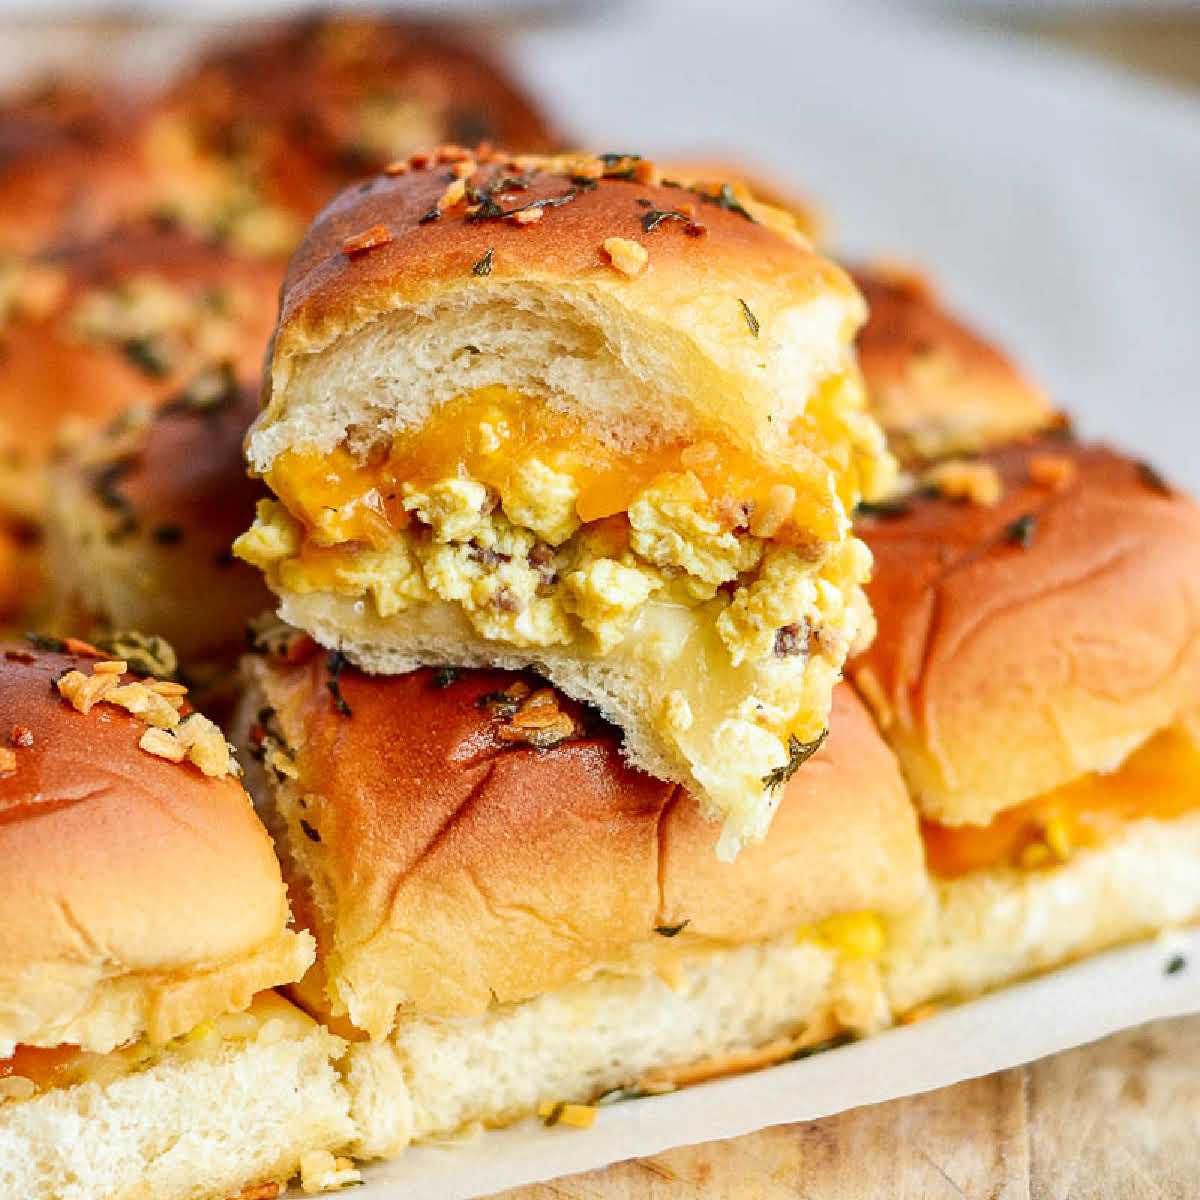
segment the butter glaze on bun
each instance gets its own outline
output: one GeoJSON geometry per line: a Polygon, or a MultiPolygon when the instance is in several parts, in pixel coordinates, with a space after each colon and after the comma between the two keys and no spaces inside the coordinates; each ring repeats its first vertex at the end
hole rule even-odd
{"type": "Polygon", "coordinates": [[[6,768],[0,777],[0,1054],[10,1053],[15,1042],[47,1047],[69,1043],[102,1053],[144,1035],[156,1043],[186,1032],[208,1017],[246,1007],[256,991],[298,978],[313,957],[309,935],[287,931],[288,905],[272,845],[236,778],[209,778],[187,763],[172,763],[138,748],[147,725],[112,704],[98,704],[84,715],[58,694],[54,681],[72,668],[88,674],[95,660],[12,645],[0,649],[0,727],[6,768]]]}
{"type": "Polygon", "coordinates": [[[878,622],[877,639],[848,672],[874,710],[884,735],[896,752],[922,814],[943,824],[986,824],[998,813],[1093,771],[1111,771],[1148,737],[1200,706],[1200,509],[1144,465],[1102,447],[1050,437],[997,450],[964,465],[977,484],[998,480],[1002,494],[996,505],[918,494],[858,523],[875,556],[875,572],[868,591],[878,622]]]}
{"type": "Polygon", "coordinates": [[[912,903],[922,886],[921,858],[913,814],[892,758],[849,688],[839,688],[830,739],[788,786],[770,837],[729,865],[712,855],[717,833],[684,790],[633,771],[622,761],[616,732],[530,677],[499,671],[470,671],[443,687],[429,670],[385,679],[340,668],[335,702],[325,655],[294,665],[259,657],[248,659],[249,701],[264,769],[256,791],[280,843],[301,918],[311,921],[321,949],[331,1008],[381,1038],[399,1010],[430,1016],[467,1015],[537,996],[603,967],[631,967],[658,947],[758,942],[845,911],[896,911],[912,903]],[[520,733],[532,711],[564,715],[571,732],[555,745],[535,746],[544,732],[565,733],[544,720],[520,733]],[[514,713],[509,695],[552,702],[514,713]],[[654,932],[679,927],[677,938],[654,932]]]}

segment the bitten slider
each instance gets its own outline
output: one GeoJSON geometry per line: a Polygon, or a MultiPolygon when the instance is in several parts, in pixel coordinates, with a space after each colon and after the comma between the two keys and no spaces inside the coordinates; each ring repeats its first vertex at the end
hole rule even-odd
{"type": "Polygon", "coordinates": [[[849,529],[853,506],[890,483],[890,461],[864,406],[851,343],[865,310],[848,277],[809,247],[786,215],[705,183],[693,191],[635,156],[513,157],[443,148],[341,196],[318,220],[291,264],[274,343],[266,408],[247,440],[250,462],[275,492],[237,552],[265,570],[285,618],[372,672],[404,672],[423,662],[537,668],[573,697],[593,703],[624,729],[629,760],[655,776],[686,784],[724,826],[723,855],[765,834],[782,783],[820,743],[842,662],[872,631],[862,592],[870,558],[849,529]]]}

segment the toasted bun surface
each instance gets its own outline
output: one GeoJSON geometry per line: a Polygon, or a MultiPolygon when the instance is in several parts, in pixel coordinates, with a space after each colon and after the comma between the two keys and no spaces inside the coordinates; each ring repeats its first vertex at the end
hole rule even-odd
{"type": "Polygon", "coordinates": [[[428,670],[392,678],[366,677],[347,667],[336,680],[350,717],[332,706],[323,656],[293,667],[259,658],[248,661],[255,704],[267,707],[267,785],[300,890],[308,892],[333,1006],[378,1038],[389,1029],[398,1006],[433,1015],[468,1014],[552,990],[597,967],[642,962],[664,948],[760,940],[846,910],[891,911],[911,903],[923,883],[915,822],[892,759],[849,689],[838,690],[832,734],[825,747],[791,782],[768,840],[725,866],[712,856],[717,833],[683,790],[637,773],[622,762],[615,734],[560,697],[556,704],[576,722],[577,735],[543,751],[511,738],[516,727],[485,698],[526,680],[510,672],[472,671],[442,689],[428,670]],[[293,750],[297,779],[271,771],[280,741],[293,750]],[[684,925],[675,937],[655,933],[684,925]]]}
{"type": "Polygon", "coordinates": [[[915,495],[892,512],[863,519],[858,530],[873,550],[877,566],[868,591],[878,622],[878,637],[849,670],[896,752],[923,815],[946,824],[985,824],[1001,810],[1040,795],[1091,771],[1110,771],[1149,736],[1200,704],[1200,509],[1141,465],[1105,449],[1054,438],[1001,449],[978,460],[1002,480],[1003,496],[995,506],[915,495]]]}
{"type": "Polygon", "coordinates": [[[856,268],[852,273],[867,302],[870,315],[858,338],[859,359],[867,384],[872,412],[887,433],[892,450],[905,461],[916,461],[987,448],[1048,427],[1057,417],[1045,395],[999,350],[944,309],[929,282],[914,272],[875,267],[856,268]]]}
{"type": "Polygon", "coordinates": [[[184,664],[234,658],[244,647],[245,622],[270,607],[272,599],[259,573],[232,557],[230,545],[251,519],[263,486],[247,477],[241,453],[243,435],[257,409],[256,391],[238,386],[231,376],[193,404],[169,405],[152,413],[131,414],[113,428],[84,440],[53,467],[47,532],[52,568],[48,576],[55,627],[87,638],[103,630],[151,631],[169,640],[184,664]]]}
{"type": "Polygon", "coordinates": [[[208,1016],[246,1006],[255,991],[297,978],[312,957],[306,936],[287,932],[287,900],[271,845],[241,785],[233,777],[209,778],[190,765],[172,763],[138,748],[146,725],[118,708],[102,703],[83,715],[59,696],[53,682],[70,668],[89,670],[91,660],[12,646],[0,651],[0,729],[16,765],[0,775],[0,1049],[19,1043],[46,1046],[70,1043],[102,1052],[144,1033],[156,1042],[186,1031],[208,1016]]]}

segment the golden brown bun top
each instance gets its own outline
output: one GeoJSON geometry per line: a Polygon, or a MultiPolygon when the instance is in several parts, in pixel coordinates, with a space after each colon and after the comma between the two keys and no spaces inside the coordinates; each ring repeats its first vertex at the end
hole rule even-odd
{"type": "Polygon", "coordinates": [[[694,185],[706,182],[717,187],[727,183],[737,191],[746,191],[758,200],[788,213],[795,219],[798,229],[813,242],[822,243],[826,238],[826,217],[809,197],[802,195],[791,185],[775,178],[773,174],[732,157],[714,155],[672,159],[662,165],[664,174],[671,178],[688,180],[694,185]]]}
{"type": "Polygon", "coordinates": [[[495,287],[509,280],[545,276],[572,283],[595,275],[607,280],[615,272],[603,243],[614,236],[637,242],[648,250],[650,269],[628,285],[645,287],[657,272],[685,278],[699,290],[727,272],[759,286],[815,291],[825,288],[853,297],[852,284],[836,266],[814,253],[786,215],[770,209],[773,219],[753,219],[736,199],[712,203],[680,186],[664,186],[661,171],[652,163],[629,155],[542,157],[489,150],[468,159],[476,165],[467,182],[475,190],[434,219],[432,215],[464,153],[451,147],[409,159],[399,174],[383,174],[342,194],[322,212],[292,259],[284,287],[279,338],[290,341],[295,323],[317,342],[327,321],[336,326],[397,299],[414,300],[473,281],[481,287],[495,287]],[[523,226],[504,214],[549,201],[541,220],[523,226]],[[346,241],[378,227],[386,231],[384,241],[359,253],[346,241]],[[688,219],[667,218],[648,233],[644,227],[654,212],[675,212],[688,219]],[[585,166],[604,175],[593,180],[575,173],[585,166]]]}
{"type": "Polygon", "coordinates": [[[849,672],[874,709],[925,815],[948,824],[987,823],[996,812],[1035,797],[1092,770],[1113,769],[1140,741],[1200,704],[1200,508],[1165,484],[1147,467],[1106,449],[1052,436],[982,455],[971,469],[995,470],[1004,490],[995,506],[918,494],[888,512],[860,519],[858,531],[875,554],[875,575],[867,591],[879,625],[877,639],[849,672]]]}
{"type": "Polygon", "coordinates": [[[267,27],[256,36],[214,50],[184,74],[169,91],[163,110],[184,123],[203,154],[251,163],[265,197],[308,218],[342,187],[427,144],[497,142],[531,151],[551,150],[559,140],[545,119],[499,63],[469,38],[378,15],[322,15],[267,27]]]}
{"type": "Polygon", "coordinates": [[[244,386],[257,384],[274,315],[277,269],[173,230],[143,224],[114,233],[91,244],[15,264],[14,308],[3,327],[0,378],[0,440],[34,460],[48,452],[69,421],[97,427],[133,406],[153,407],[182,395],[203,375],[228,368],[244,386]]]}
{"type": "MultiPolygon", "coordinates": [[[[85,716],[59,696],[53,682],[72,667],[89,673],[94,659],[11,644],[0,649],[0,748],[10,769],[0,771],[0,974],[7,990],[19,979],[28,987],[41,981],[47,1007],[59,1009],[72,974],[94,971],[105,979],[145,975],[145,982],[221,968],[280,938],[287,918],[285,896],[272,846],[242,786],[234,777],[208,778],[192,765],[172,763],[138,748],[146,725],[112,704],[97,704],[85,716]]],[[[0,1007],[7,1019],[11,990],[0,1007]]]]}
{"type": "Polygon", "coordinates": [[[853,270],[855,280],[867,301],[870,317],[858,335],[858,355],[868,387],[872,412],[887,433],[892,450],[904,460],[914,461],[987,448],[1053,425],[1057,417],[1046,397],[1007,356],[947,311],[929,282],[913,271],[868,266],[853,270]]]}
{"type": "Polygon", "coordinates": [[[141,115],[134,100],[114,90],[76,83],[52,82],[0,101],[0,254],[27,254],[92,237],[145,207],[146,180],[133,141],[141,115]]]}
{"type": "Polygon", "coordinates": [[[328,662],[322,655],[298,666],[264,660],[261,677],[272,712],[266,716],[298,752],[308,840],[293,832],[332,885],[336,903],[318,924],[318,943],[361,956],[345,976],[359,995],[358,1020],[373,1031],[387,1030],[400,997],[427,1012],[465,1013],[549,991],[590,968],[702,939],[735,944],[769,937],[840,911],[903,908],[921,886],[921,856],[914,817],[894,762],[850,688],[839,688],[826,746],[792,778],[765,844],[747,847],[732,865],[716,860],[717,827],[704,821],[694,800],[684,790],[634,771],[622,760],[617,732],[560,696],[556,705],[575,720],[576,735],[546,750],[512,740],[513,719],[487,702],[518,681],[544,688],[536,678],[496,671],[465,671],[445,687],[429,669],[398,677],[370,677],[346,667],[337,682],[350,715],[338,711],[328,689],[328,662]],[[656,931],[685,923],[684,931],[669,941],[656,931]]]}

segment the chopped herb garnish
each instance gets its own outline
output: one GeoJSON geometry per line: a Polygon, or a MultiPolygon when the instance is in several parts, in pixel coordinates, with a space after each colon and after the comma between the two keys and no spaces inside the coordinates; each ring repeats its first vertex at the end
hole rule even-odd
{"type": "Polygon", "coordinates": [[[468,215],[466,219],[469,223],[477,223],[482,221],[506,219],[534,208],[546,209],[562,206],[576,199],[580,192],[579,187],[573,187],[559,196],[532,200],[513,208],[505,209],[495,202],[490,195],[486,196],[476,211],[468,215]]]}
{"type": "Polygon", "coordinates": [[[1140,480],[1147,488],[1165,495],[1173,495],[1173,490],[1170,485],[1160,473],[1149,463],[1145,461],[1140,461],[1136,464],[1140,480]]]}
{"type": "MultiPolygon", "coordinates": [[[[642,218],[642,230],[647,233],[653,233],[666,221],[679,221],[686,225],[691,225],[691,218],[686,214],[678,210],[663,210],[650,206],[642,218]]],[[[648,200],[645,204],[649,204],[648,200]]]]}
{"type": "Polygon", "coordinates": [[[906,515],[912,510],[908,499],[897,499],[874,502],[860,501],[855,510],[855,517],[871,517],[879,519],[895,519],[906,515]]]}
{"type": "Polygon", "coordinates": [[[757,338],[759,336],[760,328],[759,322],[747,303],[744,299],[739,298],[738,302],[741,307],[745,320],[753,336],[757,338]]]}
{"type": "Polygon", "coordinates": [[[174,546],[182,542],[184,538],[184,529],[180,525],[173,523],[165,523],[155,527],[151,532],[151,538],[157,544],[165,546],[174,546]]]}
{"type": "Polygon", "coordinates": [[[335,708],[339,714],[345,717],[352,717],[352,710],[341,693],[340,682],[340,675],[349,662],[341,651],[331,651],[327,658],[327,669],[329,676],[326,686],[331,695],[335,708]]]}
{"type": "Polygon", "coordinates": [[[159,410],[160,415],[179,413],[204,414],[213,413],[236,403],[240,394],[233,364],[227,361],[205,369],[194,377],[180,393],[159,410]]]}
{"type": "Polygon", "coordinates": [[[488,247],[484,254],[472,267],[472,274],[478,277],[487,276],[491,274],[493,268],[494,258],[494,247],[488,247]]]}
{"type": "Polygon", "coordinates": [[[132,672],[161,679],[169,679],[175,676],[178,668],[177,655],[170,643],[161,636],[143,634],[134,630],[112,634],[97,641],[98,647],[117,658],[127,662],[132,672]]]}
{"type": "Polygon", "coordinates": [[[1186,970],[1187,964],[1187,960],[1183,954],[1175,953],[1167,962],[1164,967],[1164,974],[1171,976],[1179,974],[1186,970]]]}
{"type": "Polygon", "coordinates": [[[685,929],[690,923],[690,919],[686,919],[677,925],[669,926],[656,926],[654,932],[659,935],[668,938],[673,938],[685,929]]]}
{"type": "Polygon", "coordinates": [[[722,185],[716,194],[701,188],[690,189],[703,201],[714,205],[727,211],[733,212],[754,223],[755,219],[737,198],[731,186],[727,183],[722,185]]]}
{"type": "Polygon", "coordinates": [[[543,1124],[547,1127],[551,1127],[557,1124],[564,1114],[566,1107],[566,1102],[560,1101],[555,1103],[545,1117],[542,1118],[543,1124]]]}
{"type": "Polygon", "coordinates": [[[788,744],[789,759],[785,764],[762,777],[762,782],[767,790],[775,790],[788,782],[803,763],[819,750],[828,736],[828,729],[824,729],[814,741],[802,742],[794,735],[789,735],[788,744]]]}
{"type": "Polygon", "coordinates": [[[120,347],[127,360],[148,376],[156,378],[164,377],[170,370],[170,362],[165,349],[161,343],[150,337],[134,337],[124,341],[120,347]]]}
{"type": "Polygon", "coordinates": [[[1037,517],[1033,514],[1025,514],[1012,522],[1005,528],[1005,538],[1008,542],[1019,546],[1023,549],[1028,549],[1033,545],[1036,529],[1037,517]]]}
{"type": "Polygon", "coordinates": [[[66,651],[66,644],[62,639],[34,632],[24,634],[26,640],[36,649],[47,652],[62,653],[66,651]]]}
{"type": "Polygon", "coordinates": [[[435,205],[423,214],[418,220],[418,225],[425,225],[435,222],[440,219],[442,214],[440,209],[435,205]]]}
{"type": "Polygon", "coordinates": [[[456,682],[461,674],[461,668],[445,665],[439,667],[434,670],[432,678],[433,685],[440,689],[448,688],[456,682]]]}
{"type": "Polygon", "coordinates": [[[637,154],[607,152],[598,155],[599,160],[603,163],[605,167],[612,167],[626,161],[633,162],[641,161],[641,155],[637,154]]]}
{"type": "Polygon", "coordinates": [[[321,838],[319,832],[307,821],[302,818],[299,821],[299,826],[307,838],[316,843],[321,843],[321,838]]]}

